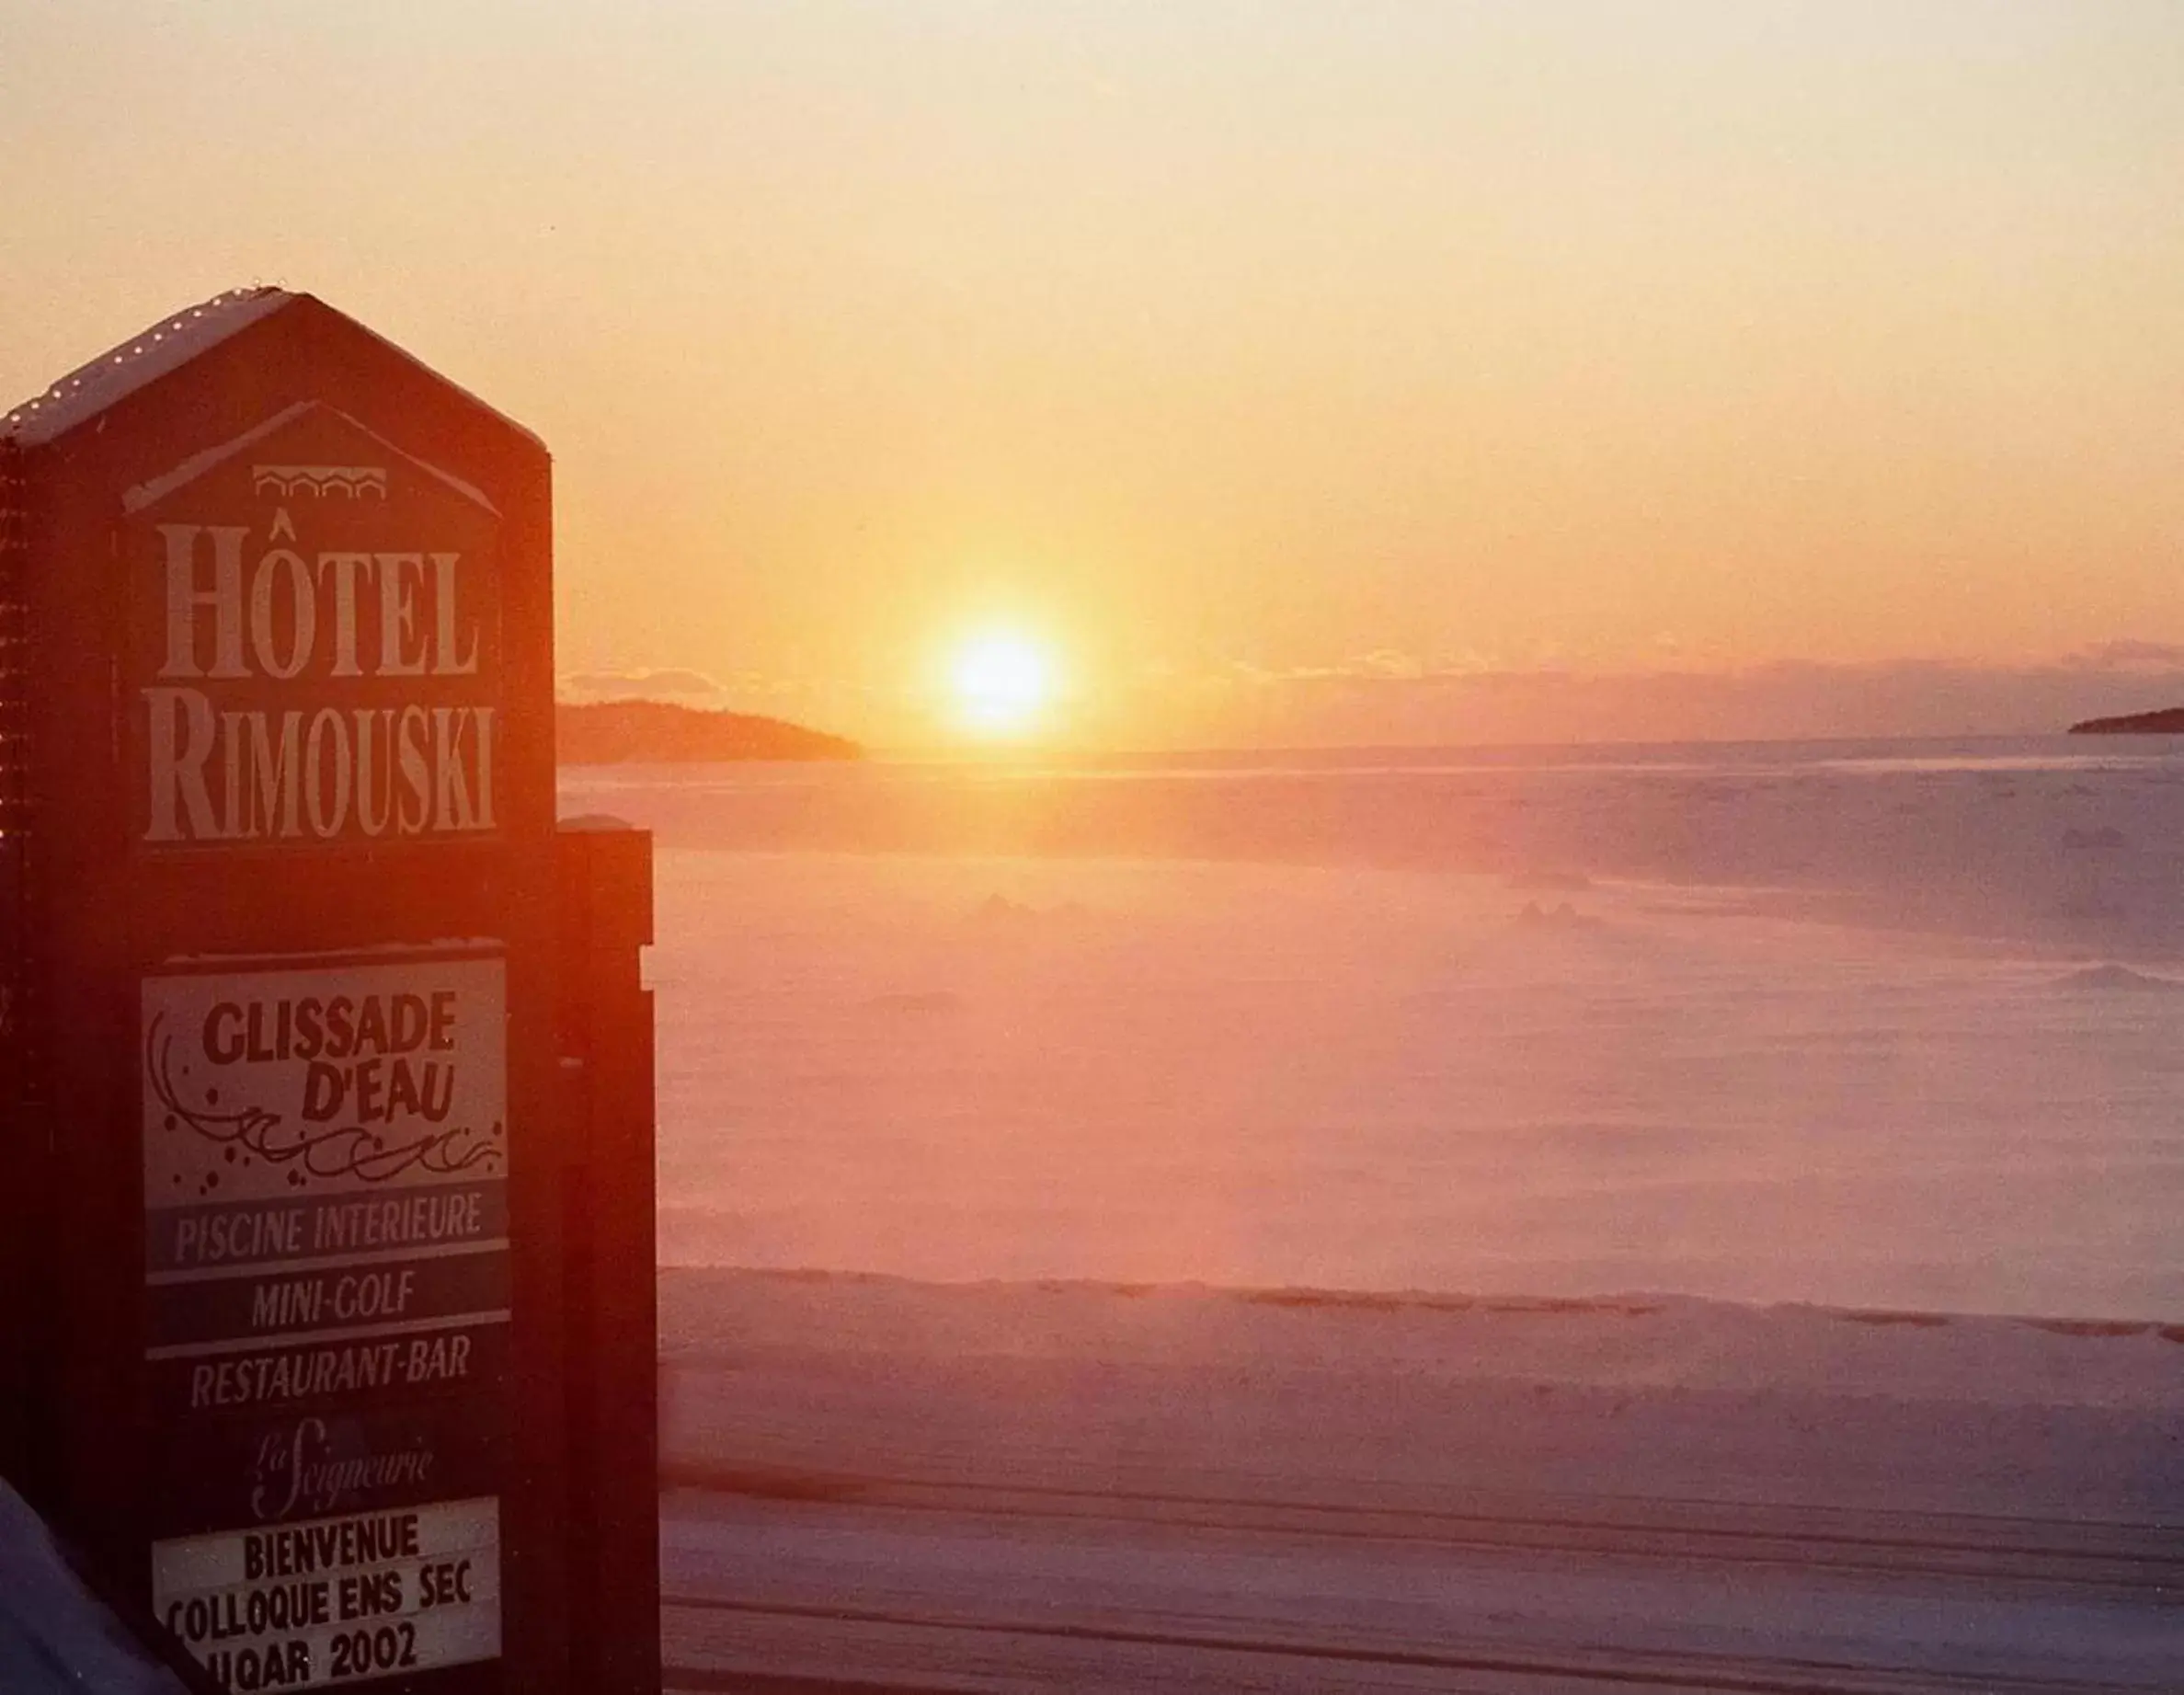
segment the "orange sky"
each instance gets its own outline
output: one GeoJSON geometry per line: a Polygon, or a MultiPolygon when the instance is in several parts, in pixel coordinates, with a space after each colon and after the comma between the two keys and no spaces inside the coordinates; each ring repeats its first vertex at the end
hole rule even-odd
{"type": "Polygon", "coordinates": [[[2024,727],[2119,681],[2159,693],[2183,668],[2184,7],[2124,0],[1630,4],[924,3],[298,5],[20,0],[0,17],[0,398],[12,401],[170,307],[254,280],[309,290],[364,319],[543,433],[557,454],[561,670],[571,676],[687,670],[719,686],[703,699],[777,711],[897,746],[932,739],[951,650],[973,630],[1009,626],[1052,644],[1066,684],[1053,735],[1120,743],[1737,733],[1765,698],[1769,729],[2024,727]]]}

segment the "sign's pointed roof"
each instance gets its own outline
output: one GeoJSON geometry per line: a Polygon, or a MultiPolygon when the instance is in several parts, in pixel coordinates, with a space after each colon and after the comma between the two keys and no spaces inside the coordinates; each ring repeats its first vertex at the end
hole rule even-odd
{"type": "MultiPolygon", "coordinates": [[[[0,416],[0,442],[28,449],[51,442],[267,317],[299,303],[331,315],[423,370],[429,370],[404,349],[311,295],[270,286],[231,290],[160,319],[58,380],[48,390],[0,416]]],[[[536,435],[433,372],[434,379],[537,444],[536,435]]]]}
{"type": "Polygon", "coordinates": [[[44,393],[16,407],[0,418],[0,436],[24,447],[36,446],[53,439],[299,296],[275,287],[230,290],[154,324],[59,379],[44,393]]]}

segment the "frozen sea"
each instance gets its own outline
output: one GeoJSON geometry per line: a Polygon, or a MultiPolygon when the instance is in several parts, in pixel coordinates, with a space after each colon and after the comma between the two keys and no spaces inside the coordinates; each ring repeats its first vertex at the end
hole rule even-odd
{"type": "Polygon", "coordinates": [[[572,768],[562,774],[563,814],[610,813],[657,831],[661,1259],[669,1265],[871,1271],[940,1282],[1037,1279],[1584,1296],[1659,1291],[1761,1302],[2178,1320],[2184,1308],[2184,750],[2166,739],[1386,750],[1018,763],[572,768]]]}

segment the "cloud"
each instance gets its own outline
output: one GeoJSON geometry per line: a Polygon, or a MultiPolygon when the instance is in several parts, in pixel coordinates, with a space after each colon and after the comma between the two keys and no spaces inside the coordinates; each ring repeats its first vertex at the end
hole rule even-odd
{"type": "Polygon", "coordinates": [[[2065,655],[2062,664],[2072,669],[2098,670],[2177,670],[2184,668],[2184,646],[2123,638],[2065,655]]]}
{"type": "MultiPolygon", "coordinates": [[[[1334,665],[1271,670],[1233,663],[1220,674],[1220,687],[1169,700],[1177,709],[1162,740],[1295,745],[1817,739],[2058,733],[2077,719],[2184,704],[2184,651],[2151,643],[2120,642],[2039,665],[1983,666],[1931,658],[1856,664],[1789,661],[1743,668],[1677,667],[1600,673],[1562,667],[1482,668],[1473,664],[1403,664],[1378,653],[1334,665]]],[[[1158,704],[1142,702],[1158,722],[1158,704]]]]}
{"type": "Polygon", "coordinates": [[[1229,677],[1248,681],[1300,683],[1339,683],[1356,681],[1410,681],[1442,676],[1469,676],[1483,668],[1476,657],[1447,662],[1430,660],[1400,649],[1381,648],[1325,664],[1296,665],[1275,670],[1243,660],[1231,660],[1227,669],[1229,677]]]}
{"type": "Polygon", "coordinates": [[[600,699],[714,696],[722,693],[721,685],[714,679],[694,670],[644,670],[626,672],[595,671],[568,675],[560,680],[559,693],[567,697],[600,699]]]}

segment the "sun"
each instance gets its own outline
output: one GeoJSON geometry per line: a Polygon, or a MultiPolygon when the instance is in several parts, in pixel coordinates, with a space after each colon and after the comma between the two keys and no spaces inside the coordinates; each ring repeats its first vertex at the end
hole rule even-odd
{"type": "Polygon", "coordinates": [[[956,650],[950,670],[950,683],[957,719],[965,728],[986,735],[1017,734],[1035,727],[1054,693],[1054,667],[1050,654],[1035,641],[1016,633],[996,632],[974,636],[956,650]]]}

